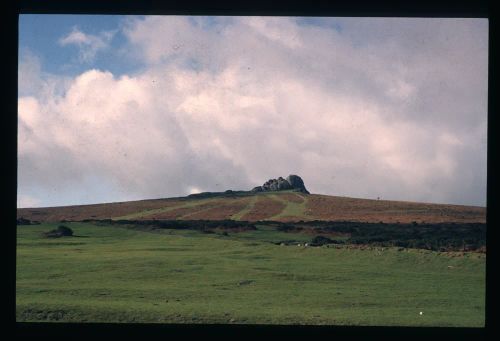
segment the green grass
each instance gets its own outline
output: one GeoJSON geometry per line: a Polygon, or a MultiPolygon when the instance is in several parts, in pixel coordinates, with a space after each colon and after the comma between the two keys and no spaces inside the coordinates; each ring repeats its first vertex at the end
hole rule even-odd
{"type": "MultiPolygon", "coordinates": [[[[151,209],[132,213],[127,215],[111,218],[114,220],[129,220],[141,218],[146,218],[151,215],[159,213],[163,213],[171,211],[176,209],[183,208],[192,208],[204,204],[212,202],[217,199],[210,198],[206,199],[198,199],[189,201],[185,203],[180,203],[177,205],[171,206],[155,209],[151,209]]],[[[192,212],[188,214],[196,213],[197,212],[192,212]]]]}
{"type": "Polygon", "coordinates": [[[392,248],[364,250],[342,248],[281,246],[269,242],[283,239],[306,238],[306,235],[293,235],[264,228],[239,234],[231,233],[227,236],[180,230],[163,230],[155,232],[71,222],[76,237],[45,239],[39,233],[55,228],[57,224],[18,227],[16,282],[16,321],[111,322],[205,323],[311,324],[358,325],[443,326],[484,327],[485,291],[485,259],[473,254],[453,258],[440,253],[418,250],[398,251],[392,248]]]}
{"type": "MultiPolygon", "coordinates": [[[[271,197],[278,200],[283,202],[286,206],[280,213],[274,216],[267,219],[268,220],[279,220],[283,217],[295,217],[298,219],[304,219],[306,210],[307,198],[303,196],[300,196],[304,199],[302,203],[297,203],[283,199],[280,195],[273,194],[271,197]]],[[[289,193],[295,193],[290,191],[289,193]]]]}
{"type": "Polygon", "coordinates": [[[258,197],[257,195],[253,195],[248,202],[248,204],[241,210],[237,213],[231,216],[231,219],[234,220],[241,220],[243,216],[251,211],[258,199],[258,197]]]}

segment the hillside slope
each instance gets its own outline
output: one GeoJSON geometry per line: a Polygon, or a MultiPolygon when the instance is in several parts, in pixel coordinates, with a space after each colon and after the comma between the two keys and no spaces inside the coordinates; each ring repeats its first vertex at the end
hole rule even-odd
{"type": "Polygon", "coordinates": [[[42,222],[67,220],[72,221],[87,219],[150,219],[221,220],[225,219],[255,221],[261,220],[288,221],[304,221],[317,220],[330,221],[385,222],[417,223],[464,222],[486,222],[486,208],[482,207],[379,200],[362,199],[295,192],[290,190],[277,192],[228,194],[223,193],[205,196],[147,200],[87,205],[41,208],[22,208],[17,210],[18,219],[22,218],[42,222]]]}

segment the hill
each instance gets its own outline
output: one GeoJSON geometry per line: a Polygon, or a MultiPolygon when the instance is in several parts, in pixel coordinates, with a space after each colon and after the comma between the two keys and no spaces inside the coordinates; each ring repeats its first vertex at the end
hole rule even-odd
{"type": "Polygon", "coordinates": [[[483,327],[485,316],[486,209],[481,207],[364,199],[310,194],[299,175],[291,175],[286,178],[271,179],[249,191],[204,192],[183,197],[75,206],[18,209],[16,256],[16,322],[190,323],[215,324],[283,324],[394,326],[434,326],[483,327]]]}
{"type": "Polygon", "coordinates": [[[482,207],[397,201],[363,199],[315,194],[309,194],[293,190],[283,190],[281,191],[259,192],[231,191],[212,193],[205,193],[184,197],[72,206],[35,208],[21,208],[17,210],[18,219],[26,219],[43,222],[68,221],[80,221],[85,219],[144,220],[162,219],[167,220],[219,220],[254,221],[268,220],[286,222],[311,221],[315,220],[326,221],[336,221],[402,223],[439,223],[452,222],[463,223],[486,223],[486,208],[482,207]]]}

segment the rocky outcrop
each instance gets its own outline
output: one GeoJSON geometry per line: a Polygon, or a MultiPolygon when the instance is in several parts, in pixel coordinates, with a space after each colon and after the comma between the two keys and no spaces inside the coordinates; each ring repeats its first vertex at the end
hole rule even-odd
{"type": "Polygon", "coordinates": [[[261,186],[258,186],[252,189],[252,192],[262,192],[273,191],[290,190],[292,189],[303,193],[310,194],[305,187],[304,183],[300,176],[294,175],[290,175],[285,179],[281,177],[277,179],[271,179],[266,182],[261,186]]]}

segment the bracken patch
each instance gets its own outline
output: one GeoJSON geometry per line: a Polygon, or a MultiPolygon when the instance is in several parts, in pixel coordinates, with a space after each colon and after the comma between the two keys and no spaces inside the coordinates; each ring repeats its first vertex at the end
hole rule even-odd
{"type": "Polygon", "coordinates": [[[263,220],[274,216],[280,213],[284,209],[285,205],[283,202],[270,198],[264,196],[260,197],[251,210],[241,218],[242,220],[253,221],[263,220]]]}

